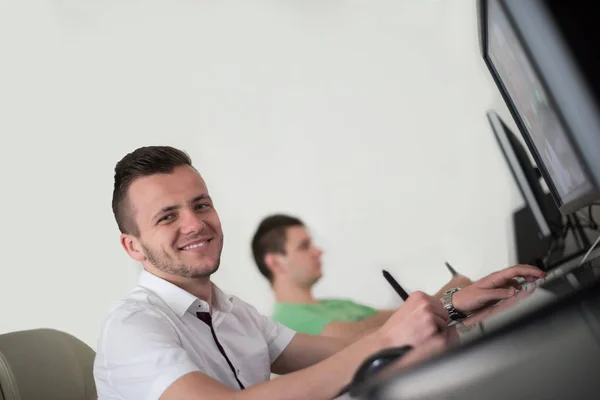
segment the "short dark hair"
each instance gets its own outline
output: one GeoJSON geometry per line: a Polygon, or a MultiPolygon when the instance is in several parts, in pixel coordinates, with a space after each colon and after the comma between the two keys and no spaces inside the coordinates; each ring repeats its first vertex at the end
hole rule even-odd
{"type": "Polygon", "coordinates": [[[139,229],[136,223],[130,206],[127,199],[128,190],[135,179],[146,176],[162,173],[171,173],[175,167],[186,165],[192,166],[191,159],[188,154],[178,149],[168,146],[145,146],[137,149],[123,157],[115,166],[114,185],[112,200],[112,209],[119,229],[122,233],[131,234],[135,236],[139,236],[139,229]]]}
{"type": "Polygon", "coordinates": [[[262,275],[272,282],[273,278],[272,272],[267,266],[265,262],[265,256],[270,253],[285,254],[286,232],[288,227],[299,226],[305,226],[303,222],[298,218],[292,216],[281,214],[276,214],[264,218],[259,225],[252,239],[252,249],[254,261],[262,275]]]}

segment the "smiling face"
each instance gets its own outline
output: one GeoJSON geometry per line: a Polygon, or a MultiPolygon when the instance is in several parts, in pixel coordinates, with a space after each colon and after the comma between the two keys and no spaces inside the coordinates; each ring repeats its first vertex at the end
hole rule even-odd
{"type": "Polygon", "coordinates": [[[165,277],[198,278],[207,278],[218,269],[223,245],[223,235],[219,217],[214,207],[203,179],[195,169],[187,165],[175,167],[171,173],[162,173],[138,178],[133,181],[127,193],[127,202],[139,231],[137,236],[125,233],[121,235],[121,244],[132,258],[143,263],[144,267],[149,271],[165,277]]]}

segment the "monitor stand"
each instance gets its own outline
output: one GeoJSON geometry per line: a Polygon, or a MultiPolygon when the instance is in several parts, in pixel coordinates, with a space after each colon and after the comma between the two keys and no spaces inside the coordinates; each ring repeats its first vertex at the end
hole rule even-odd
{"type": "Polygon", "coordinates": [[[547,271],[561,266],[566,263],[581,260],[590,247],[592,241],[599,233],[584,228],[584,223],[576,214],[563,219],[557,208],[551,195],[547,193],[544,200],[546,210],[556,210],[555,214],[550,217],[550,225],[555,228],[566,227],[564,237],[560,239],[541,236],[537,224],[529,207],[522,208],[513,213],[513,223],[515,244],[517,253],[517,263],[533,265],[547,271]]]}

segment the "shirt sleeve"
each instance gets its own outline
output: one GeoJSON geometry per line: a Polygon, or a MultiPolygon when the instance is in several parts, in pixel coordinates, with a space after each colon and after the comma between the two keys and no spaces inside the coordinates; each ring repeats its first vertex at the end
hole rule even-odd
{"type": "Polygon", "coordinates": [[[238,298],[234,299],[244,305],[243,306],[246,314],[256,325],[262,334],[268,347],[270,362],[273,363],[286,348],[293,338],[296,332],[281,324],[272,320],[259,312],[255,307],[245,302],[238,298]]]}
{"type": "Polygon", "coordinates": [[[104,392],[125,400],[157,400],[170,385],[184,375],[201,369],[191,361],[182,346],[175,331],[160,312],[145,305],[127,304],[114,311],[104,324],[99,343],[94,369],[94,373],[99,393],[104,392]]]}

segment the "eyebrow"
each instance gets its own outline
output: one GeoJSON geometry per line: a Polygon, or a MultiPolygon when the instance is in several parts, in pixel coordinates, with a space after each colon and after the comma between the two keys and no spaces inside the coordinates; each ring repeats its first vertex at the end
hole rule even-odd
{"type": "MultiPolygon", "coordinates": [[[[164,207],[152,217],[152,221],[156,221],[159,217],[166,213],[179,209],[182,207],[179,205],[171,205],[173,206],[168,206],[164,207]]],[[[190,205],[198,202],[204,200],[210,200],[210,196],[207,194],[202,194],[195,197],[187,203],[191,204],[190,205]]]]}

